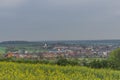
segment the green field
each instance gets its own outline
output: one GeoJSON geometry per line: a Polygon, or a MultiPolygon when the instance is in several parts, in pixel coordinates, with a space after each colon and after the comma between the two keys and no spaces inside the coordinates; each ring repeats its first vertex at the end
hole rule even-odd
{"type": "Polygon", "coordinates": [[[120,80],[120,71],[110,70],[112,69],[93,69],[84,67],[76,66],[61,66],[45,64],[29,64],[21,63],[5,62],[0,62],[0,80],[120,80]]]}
{"type": "MultiPolygon", "coordinates": [[[[40,49],[39,47],[39,49],[35,47],[23,47],[24,49],[30,53],[36,53],[43,52],[47,52],[49,50],[44,49],[40,49]]],[[[6,51],[7,47],[0,47],[0,54],[4,54],[6,51]]],[[[22,49],[21,47],[15,47],[14,50],[18,51],[22,49]]],[[[13,50],[12,48],[11,50],[13,50]]]]}
{"type": "Polygon", "coordinates": [[[5,47],[0,47],[0,54],[4,54],[6,49],[5,47]]]}

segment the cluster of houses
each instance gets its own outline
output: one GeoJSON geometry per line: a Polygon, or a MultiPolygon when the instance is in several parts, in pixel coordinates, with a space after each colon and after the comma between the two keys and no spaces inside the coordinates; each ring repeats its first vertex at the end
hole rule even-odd
{"type": "MultiPolygon", "coordinates": [[[[94,46],[96,47],[92,46],[83,47],[81,46],[55,46],[51,49],[47,49],[49,50],[46,52],[31,53],[28,52],[30,51],[25,50],[25,51],[21,53],[20,51],[15,52],[11,52],[9,51],[6,55],[5,53],[5,57],[10,58],[8,57],[23,58],[31,58],[36,59],[51,58],[49,59],[53,58],[56,58],[60,56],[68,58],[74,57],[73,58],[88,57],[108,57],[109,53],[114,49],[116,48],[112,46],[94,46]]],[[[46,48],[46,45],[45,46],[46,48]]]]}

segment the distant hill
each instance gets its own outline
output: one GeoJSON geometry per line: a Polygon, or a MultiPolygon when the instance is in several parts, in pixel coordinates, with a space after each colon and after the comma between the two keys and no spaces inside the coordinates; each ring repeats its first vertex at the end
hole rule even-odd
{"type": "Polygon", "coordinates": [[[57,41],[4,41],[0,43],[0,44],[5,45],[10,44],[10,45],[14,44],[12,45],[18,44],[22,44],[27,45],[25,44],[30,45],[44,45],[46,43],[49,45],[120,45],[120,40],[60,40],[62,41],[59,40],[57,41]]]}
{"type": "Polygon", "coordinates": [[[26,44],[31,42],[28,41],[4,41],[0,43],[1,44],[26,44]]]}

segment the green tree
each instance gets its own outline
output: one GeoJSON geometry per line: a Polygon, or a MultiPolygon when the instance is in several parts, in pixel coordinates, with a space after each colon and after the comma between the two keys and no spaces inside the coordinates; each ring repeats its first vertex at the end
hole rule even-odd
{"type": "Polygon", "coordinates": [[[120,48],[117,49],[112,51],[109,56],[109,60],[115,64],[115,67],[116,65],[119,70],[120,68],[120,48]]]}

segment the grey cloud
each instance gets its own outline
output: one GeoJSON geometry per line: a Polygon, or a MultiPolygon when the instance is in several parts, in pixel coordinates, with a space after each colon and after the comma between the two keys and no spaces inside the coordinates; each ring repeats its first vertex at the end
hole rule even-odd
{"type": "Polygon", "coordinates": [[[120,13],[119,9],[120,7],[119,3],[120,1],[118,0],[115,1],[111,0],[2,0],[5,2],[0,1],[0,6],[3,2],[5,4],[1,6],[0,7],[0,32],[1,40],[14,40],[18,39],[23,40],[50,40],[67,39],[65,40],[72,39],[97,39],[120,38],[116,35],[120,35],[119,28],[120,22],[119,24],[120,18],[120,13]]]}
{"type": "Polygon", "coordinates": [[[0,7],[4,7],[2,8],[7,7],[15,7],[20,5],[24,3],[26,1],[24,0],[0,0],[0,7]]]}

